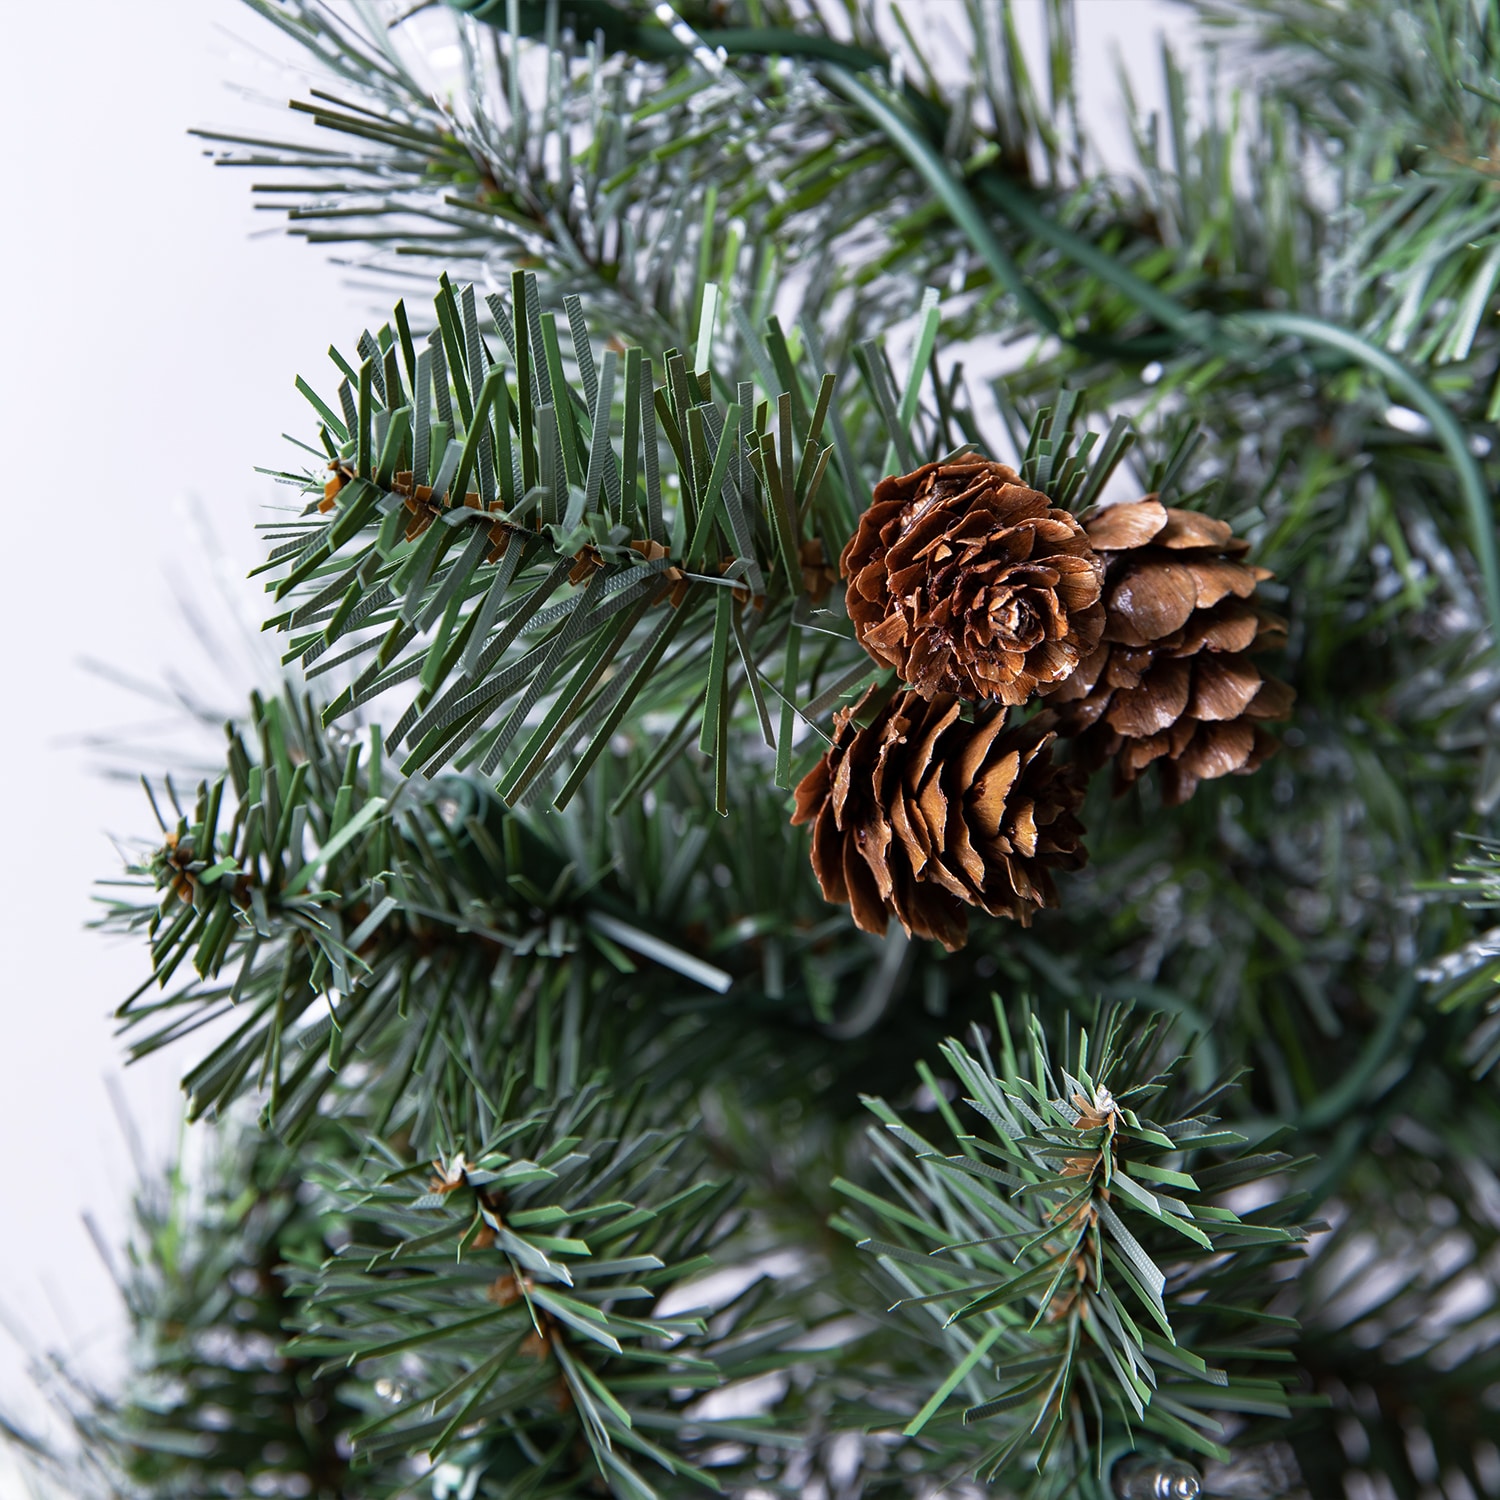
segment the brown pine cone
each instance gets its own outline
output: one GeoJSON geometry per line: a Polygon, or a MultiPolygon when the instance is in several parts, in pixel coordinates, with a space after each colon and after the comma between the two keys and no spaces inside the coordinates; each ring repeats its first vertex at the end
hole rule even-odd
{"type": "Polygon", "coordinates": [[[952,952],[967,940],[967,905],[1028,924],[1037,910],[1058,904],[1051,871],[1080,869],[1086,858],[1076,813],[1084,792],[1080,775],[1051,763],[1052,734],[1028,725],[1005,731],[1006,709],[992,710],[974,723],[961,720],[959,699],[947,693],[928,700],[902,690],[863,728],[856,720],[867,699],[835,716],[834,744],[797,788],[794,823],[813,822],[811,860],[826,899],[850,905],[859,928],[883,934],[892,914],[912,936],[936,939],[952,952]]]}
{"type": "Polygon", "coordinates": [[[1017,706],[1066,679],[1100,640],[1102,568],[1077,520],[1004,465],[977,457],[927,465],[907,476],[882,479],[841,559],[841,571],[848,580],[847,608],[857,636],[868,652],[926,699],[945,693],[1017,706]]]}
{"type": "Polygon", "coordinates": [[[1288,716],[1295,694],[1288,685],[1262,673],[1249,654],[1284,639],[1285,624],[1253,603],[1255,586],[1271,574],[1240,559],[1248,547],[1225,522],[1194,512],[1165,507],[1154,496],[1088,513],[1082,518],[1091,544],[1106,564],[1103,640],[1055,694],[1049,720],[1064,736],[1082,736],[1080,760],[1094,768],[1113,757],[1118,791],[1136,781],[1149,765],[1159,765],[1165,801],[1171,806],[1187,801],[1201,780],[1253,772],[1278,746],[1261,724],[1288,716]]]}

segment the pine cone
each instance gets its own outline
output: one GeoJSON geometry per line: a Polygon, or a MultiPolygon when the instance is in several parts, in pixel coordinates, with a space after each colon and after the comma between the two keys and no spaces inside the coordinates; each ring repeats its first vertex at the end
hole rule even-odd
{"type": "Polygon", "coordinates": [[[947,693],[1019,706],[1067,678],[1100,640],[1102,568],[1077,520],[1026,485],[1009,467],[977,457],[926,465],[908,476],[882,479],[841,559],[849,615],[864,648],[925,698],[947,693]]]}
{"type": "Polygon", "coordinates": [[[1226,523],[1195,512],[1165,507],[1153,496],[1089,513],[1082,518],[1091,544],[1106,562],[1105,621],[1102,641],[1054,696],[1049,722],[1064,736],[1082,736],[1080,760],[1092,769],[1113,757],[1119,791],[1135,781],[1151,763],[1159,764],[1165,801],[1171,806],[1187,801],[1201,780],[1252,772],[1278,747],[1261,722],[1286,718],[1295,695],[1289,685],[1261,673],[1249,653],[1284,639],[1285,623],[1254,605],[1256,583],[1272,575],[1240,560],[1248,546],[1226,523]]]}
{"type": "Polygon", "coordinates": [[[1081,777],[1051,763],[1052,734],[1029,725],[1006,731],[1006,709],[993,710],[971,724],[960,719],[960,701],[949,693],[927,700],[902,690],[863,728],[857,719],[868,698],[836,715],[834,743],[797,789],[794,823],[813,822],[811,861],[827,900],[850,905],[859,928],[881,934],[893,914],[911,936],[936,939],[952,952],[967,940],[967,905],[1028,924],[1037,910],[1058,904],[1051,871],[1079,869],[1086,861],[1076,811],[1084,796],[1081,777]]]}

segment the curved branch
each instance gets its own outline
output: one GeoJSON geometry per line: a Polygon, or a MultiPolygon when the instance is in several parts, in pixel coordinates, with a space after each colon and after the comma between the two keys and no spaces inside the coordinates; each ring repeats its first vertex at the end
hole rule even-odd
{"type": "Polygon", "coordinates": [[[1066,338],[1059,315],[1032,290],[1017,265],[995,236],[965,187],[952,173],[943,159],[913,126],[881,94],[840,66],[828,65],[821,72],[835,88],[870,117],[923,178],[1001,286],[1014,295],[1030,317],[1049,332],[1066,338]]]}
{"type": "Polygon", "coordinates": [[[1305,314],[1267,311],[1236,314],[1228,321],[1273,334],[1280,333],[1334,350],[1372,371],[1405,396],[1429,423],[1452,463],[1460,483],[1482,581],[1485,606],[1493,639],[1500,642],[1500,558],[1497,553],[1491,495],[1461,426],[1449,408],[1412,370],[1385,351],[1352,331],[1305,314]]]}
{"type": "MultiPolygon", "coordinates": [[[[1128,295],[1140,308],[1190,342],[1240,360],[1259,347],[1258,333],[1282,333],[1337,352],[1379,375],[1427,418],[1457,473],[1467,511],[1475,555],[1482,575],[1485,609],[1493,638],[1500,642],[1500,558],[1497,553],[1489,492],[1459,422],[1438,396],[1410,368],[1354,332],[1306,314],[1269,311],[1234,314],[1224,318],[1186,308],[1095,245],[1052,220],[1015,187],[991,172],[982,179],[986,195],[1017,225],[1128,295]]],[[[879,92],[838,66],[825,66],[822,71],[834,88],[861,108],[885,133],[923,178],[999,282],[1014,294],[1036,322],[1049,332],[1074,342],[1056,313],[1036,295],[984,219],[972,197],[938,153],[879,92]]]]}

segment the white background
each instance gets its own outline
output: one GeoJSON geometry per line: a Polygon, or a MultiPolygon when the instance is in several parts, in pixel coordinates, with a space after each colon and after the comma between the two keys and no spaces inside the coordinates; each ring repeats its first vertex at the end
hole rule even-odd
{"type": "MultiPolygon", "coordinates": [[[[109,1276],[81,1223],[87,1211],[114,1243],[123,1236],[134,1169],[108,1095],[114,1079],[154,1163],[166,1161],[177,1138],[182,1100],[175,1083],[187,1051],[124,1072],[108,1012],[146,973],[140,946],[86,932],[96,878],[115,875],[120,860],[107,835],[135,837],[153,826],[139,788],[99,775],[105,756],[81,739],[147,723],[160,709],[80,668],[81,658],[102,659],[158,688],[177,673],[226,710],[244,699],[254,671],[234,614],[257,619],[258,596],[239,580],[259,553],[252,528],[276,487],[252,469],[287,462],[281,431],[311,432],[294,374],[323,379],[327,343],[349,344],[368,318],[367,298],[316,250],[284,237],[274,216],[251,211],[248,172],[211,169],[188,126],[232,127],[263,135],[288,128],[280,106],[302,86],[270,28],[234,0],[3,0],[0,34],[7,84],[0,92],[0,306],[0,560],[0,617],[5,623],[0,732],[0,1310],[34,1352],[56,1349],[106,1377],[119,1367],[123,1325],[109,1276]],[[177,604],[190,596],[220,642],[204,644],[177,604]]],[[[1116,163],[1127,159],[1111,55],[1120,48],[1141,99],[1159,100],[1158,37],[1183,14],[1161,0],[1079,0],[1089,124],[1117,135],[1116,163]]],[[[34,1413],[24,1345],[0,1333],[0,1411],[34,1413]]],[[[1037,35],[1041,0],[1016,0],[1029,34],[1037,35]]],[[[0,1494],[20,1493],[0,1457],[0,1494]]],[[[958,1],[928,0],[929,16],[958,1]]]]}

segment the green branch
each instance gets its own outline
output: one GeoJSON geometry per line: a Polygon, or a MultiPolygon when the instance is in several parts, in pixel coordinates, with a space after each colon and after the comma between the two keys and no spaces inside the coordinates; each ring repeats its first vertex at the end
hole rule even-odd
{"type": "Polygon", "coordinates": [[[1493,637],[1500,641],[1500,560],[1497,555],[1490,493],[1460,424],[1445,403],[1407,366],[1350,330],[1304,314],[1263,311],[1235,315],[1233,321],[1252,329],[1284,334],[1337,351],[1381,377],[1427,419],[1453,465],[1461,487],[1483,585],[1486,612],[1493,637]]]}
{"type": "MultiPolygon", "coordinates": [[[[1489,493],[1460,425],[1445,404],[1405,365],[1352,331],[1302,313],[1250,312],[1223,319],[1187,308],[1125,267],[1114,257],[1050,218],[1016,187],[991,170],[982,178],[985,192],[1012,222],[1128,296],[1139,308],[1190,342],[1214,353],[1243,360],[1260,349],[1260,339],[1235,338],[1235,328],[1288,335],[1334,350],[1382,377],[1426,417],[1453,464],[1461,486],[1484,590],[1486,611],[1493,636],[1500,640],[1500,563],[1496,551],[1489,493]]],[[[1056,313],[1027,285],[1017,265],[1000,244],[969,193],[931,144],[875,89],[838,66],[826,66],[822,72],[835,89],[862,109],[922,177],[994,276],[1047,332],[1075,341],[1056,313]]]]}
{"type": "Polygon", "coordinates": [[[1018,267],[991,230],[965,187],[950,171],[945,160],[885,97],[840,66],[830,65],[823,69],[824,78],[875,122],[929,186],[995,278],[997,283],[1017,298],[1024,310],[1047,331],[1068,338],[1059,315],[1032,290],[1018,267]]]}

